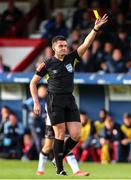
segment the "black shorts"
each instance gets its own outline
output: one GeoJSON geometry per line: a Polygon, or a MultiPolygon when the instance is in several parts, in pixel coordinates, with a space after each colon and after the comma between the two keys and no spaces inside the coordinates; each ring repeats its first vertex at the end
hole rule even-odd
{"type": "Polygon", "coordinates": [[[54,131],[52,127],[53,126],[50,126],[46,125],[45,132],[45,138],[52,139],[54,139],[55,138],[54,131]]]}
{"type": "Polygon", "coordinates": [[[50,118],[52,126],[53,125],[54,125],[66,122],[80,122],[80,116],[78,108],[76,104],[74,96],[71,94],[58,94],[48,93],[47,98],[47,108],[48,114],[50,118]]]}

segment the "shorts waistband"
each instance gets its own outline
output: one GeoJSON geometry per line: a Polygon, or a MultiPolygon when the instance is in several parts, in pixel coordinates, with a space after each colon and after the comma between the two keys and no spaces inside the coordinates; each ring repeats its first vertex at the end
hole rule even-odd
{"type": "Polygon", "coordinates": [[[72,95],[72,93],[71,92],[67,93],[69,92],[62,93],[50,92],[48,90],[48,94],[61,95],[72,95]]]}

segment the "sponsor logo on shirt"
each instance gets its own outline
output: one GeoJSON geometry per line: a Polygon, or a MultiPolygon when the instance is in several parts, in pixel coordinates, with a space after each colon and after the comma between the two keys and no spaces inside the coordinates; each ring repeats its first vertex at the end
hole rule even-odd
{"type": "Polygon", "coordinates": [[[53,70],[53,73],[56,74],[58,73],[58,70],[53,70]]]}

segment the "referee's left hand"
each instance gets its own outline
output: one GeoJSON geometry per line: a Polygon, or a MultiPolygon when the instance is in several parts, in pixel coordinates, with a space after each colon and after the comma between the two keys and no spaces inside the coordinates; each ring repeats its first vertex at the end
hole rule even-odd
{"type": "Polygon", "coordinates": [[[106,13],[102,18],[96,20],[95,23],[95,27],[93,27],[97,30],[99,30],[100,27],[108,21],[108,17],[106,13]]]}
{"type": "Polygon", "coordinates": [[[39,102],[35,102],[34,105],[34,112],[36,115],[40,115],[41,113],[41,106],[39,102]]]}

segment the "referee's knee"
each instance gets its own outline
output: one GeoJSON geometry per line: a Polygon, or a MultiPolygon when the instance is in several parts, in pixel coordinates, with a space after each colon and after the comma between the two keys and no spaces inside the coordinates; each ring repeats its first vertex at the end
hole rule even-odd
{"type": "Polygon", "coordinates": [[[70,135],[71,138],[75,141],[79,141],[80,139],[80,133],[78,132],[74,132],[73,134],[73,131],[70,135]]]}
{"type": "Polygon", "coordinates": [[[57,131],[59,132],[55,132],[55,139],[64,140],[65,136],[65,132],[61,131],[57,131]]]}
{"type": "Polygon", "coordinates": [[[46,153],[47,155],[53,148],[49,145],[47,145],[42,148],[42,152],[46,153]]]}
{"type": "Polygon", "coordinates": [[[65,124],[59,124],[55,126],[53,126],[53,127],[55,135],[55,139],[62,140],[64,140],[65,136],[65,124]]]}

